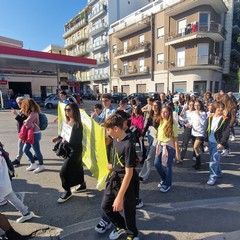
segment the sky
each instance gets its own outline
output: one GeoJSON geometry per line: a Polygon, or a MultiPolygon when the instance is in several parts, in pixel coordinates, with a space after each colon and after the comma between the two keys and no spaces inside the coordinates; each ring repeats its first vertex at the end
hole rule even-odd
{"type": "Polygon", "coordinates": [[[23,48],[27,49],[40,51],[42,50],[51,44],[64,46],[64,40],[62,36],[64,32],[64,25],[87,5],[87,0],[0,0],[0,7],[1,11],[0,18],[0,36],[11,38],[18,40],[23,41],[23,48]]]}

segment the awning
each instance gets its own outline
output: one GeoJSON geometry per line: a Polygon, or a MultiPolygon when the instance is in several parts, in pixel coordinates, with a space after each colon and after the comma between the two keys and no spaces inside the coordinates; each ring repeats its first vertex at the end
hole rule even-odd
{"type": "Polygon", "coordinates": [[[74,73],[78,71],[83,71],[87,68],[92,68],[97,66],[97,62],[93,59],[89,59],[81,57],[70,56],[58,54],[22,49],[3,46],[0,46],[0,72],[6,72],[12,71],[17,72],[18,70],[22,72],[25,71],[31,73],[37,73],[41,74],[48,73],[55,73],[59,72],[74,73]]]}

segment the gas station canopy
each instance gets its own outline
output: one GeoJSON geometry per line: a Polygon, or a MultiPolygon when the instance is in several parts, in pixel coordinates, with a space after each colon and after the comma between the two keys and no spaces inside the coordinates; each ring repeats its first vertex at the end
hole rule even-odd
{"type": "Polygon", "coordinates": [[[19,71],[31,74],[57,74],[60,72],[70,73],[74,73],[78,71],[83,71],[88,68],[92,68],[96,66],[96,60],[92,59],[89,59],[81,57],[70,56],[52,53],[48,53],[39,51],[28,50],[19,48],[8,47],[4,46],[0,46],[0,72],[17,72],[19,71]]]}

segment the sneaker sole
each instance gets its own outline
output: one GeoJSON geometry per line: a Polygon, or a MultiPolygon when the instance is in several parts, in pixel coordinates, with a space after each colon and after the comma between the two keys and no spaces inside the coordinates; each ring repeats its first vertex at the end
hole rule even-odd
{"type": "Polygon", "coordinates": [[[111,228],[112,224],[113,223],[109,223],[105,228],[104,230],[98,229],[100,228],[95,227],[95,231],[102,234],[103,232],[104,234],[107,230],[111,228]]]}
{"type": "Polygon", "coordinates": [[[119,234],[118,234],[115,236],[111,236],[112,232],[109,236],[109,239],[113,240],[117,239],[121,236],[127,232],[123,229],[120,229],[122,230],[118,230],[120,231],[119,234]]]}
{"type": "Polygon", "coordinates": [[[78,190],[74,189],[72,192],[75,193],[79,193],[88,191],[86,190],[88,189],[78,190]]]}
{"type": "Polygon", "coordinates": [[[64,203],[65,202],[73,196],[71,194],[69,197],[65,199],[60,198],[56,201],[59,203],[64,203]]]}
{"type": "Polygon", "coordinates": [[[27,217],[26,215],[24,219],[20,219],[20,218],[15,221],[18,223],[24,223],[24,222],[29,220],[33,218],[33,214],[31,212],[27,217]]]}

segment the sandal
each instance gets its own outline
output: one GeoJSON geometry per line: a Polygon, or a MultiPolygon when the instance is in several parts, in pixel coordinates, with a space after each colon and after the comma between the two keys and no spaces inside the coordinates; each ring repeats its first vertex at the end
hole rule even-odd
{"type": "Polygon", "coordinates": [[[183,163],[183,160],[182,159],[178,160],[175,160],[176,165],[177,164],[179,164],[183,163]]]}

